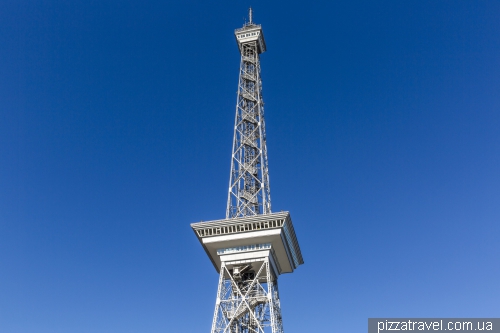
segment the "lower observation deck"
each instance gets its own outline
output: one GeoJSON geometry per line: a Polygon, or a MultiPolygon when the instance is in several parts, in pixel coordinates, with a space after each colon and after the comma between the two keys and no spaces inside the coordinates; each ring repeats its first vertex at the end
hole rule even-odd
{"type": "Polygon", "coordinates": [[[274,266],[277,274],[290,273],[300,265],[304,263],[289,212],[283,212],[271,214],[258,215],[241,218],[227,219],[196,223],[190,224],[217,271],[219,272],[223,261],[227,265],[258,261],[265,257],[269,257],[274,266]]]}

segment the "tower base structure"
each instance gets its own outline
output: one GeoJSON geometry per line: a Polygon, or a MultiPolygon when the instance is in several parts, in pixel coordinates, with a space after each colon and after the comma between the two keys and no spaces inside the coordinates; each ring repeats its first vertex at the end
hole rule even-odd
{"type": "Polygon", "coordinates": [[[278,288],[278,276],[285,273],[291,273],[294,269],[303,264],[303,260],[289,212],[278,213],[197,223],[190,224],[219,274],[219,279],[216,302],[211,333],[249,333],[254,332],[263,333],[267,332],[282,333],[283,327],[278,288]]]}

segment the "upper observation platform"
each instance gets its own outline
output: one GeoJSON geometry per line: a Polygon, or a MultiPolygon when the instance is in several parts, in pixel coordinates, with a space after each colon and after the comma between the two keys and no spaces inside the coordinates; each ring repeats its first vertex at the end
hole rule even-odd
{"type": "Polygon", "coordinates": [[[249,14],[249,22],[247,23],[241,28],[235,30],[235,35],[238,45],[241,54],[242,51],[242,46],[247,43],[256,42],[257,46],[257,50],[258,54],[260,54],[266,51],[266,46],[264,37],[261,25],[257,25],[252,22],[252,10],[250,7],[249,14]]]}
{"type": "Polygon", "coordinates": [[[246,217],[195,223],[190,225],[218,272],[220,271],[221,263],[224,262],[229,265],[258,261],[265,257],[270,257],[277,275],[285,273],[290,273],[300,265],[304,263],[289,212],[264,214],[246,217]]]}

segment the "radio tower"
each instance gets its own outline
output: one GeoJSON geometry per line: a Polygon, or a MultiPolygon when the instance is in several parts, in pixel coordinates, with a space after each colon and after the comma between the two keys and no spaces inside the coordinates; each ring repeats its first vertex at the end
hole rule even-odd
{"type": "Polygon", "coordinates": [[[285,273],[292,273],[303,261],[300,249],[289,212],[271,213],[271,205],[262,91],[260,73],[260,54],[267,50],[261,26],[253,23],[251,7],[248,21],[242,28],[234,30],[241,57],[231,167],[226,215],[226,219],[206,222],[193,223],[191,226],[219,275],[217,295],[211,333],[284,333],[278,289],[278,276],[285,273]]]}

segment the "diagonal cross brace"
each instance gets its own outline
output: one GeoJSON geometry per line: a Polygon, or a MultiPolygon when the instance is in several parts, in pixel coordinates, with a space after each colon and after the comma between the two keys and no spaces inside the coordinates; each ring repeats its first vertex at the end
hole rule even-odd
{"type": "MultiPolygon", "coordinates": [[[[239,303],[234,313],[237,313],[243,304],[247,307],[248,311],[258,325],[259,331],[264,332],[259,320],[257,318],[253,312],[246,299],[248,296],[248,294],[260,276],[261,273],[265,265],[263,264],[254,278],[244,296],[240,289],[237,285],[232,276],[229,272],[225,266],[224,267],[229,276],[233,286],[234,286],[237,292],[240,296],[242,298],[242,302],[239,303]]],[[[224,330],[224,333],[226,332],[235,318],[233,316],[233,319],[232,317],[224,330]]]]}

